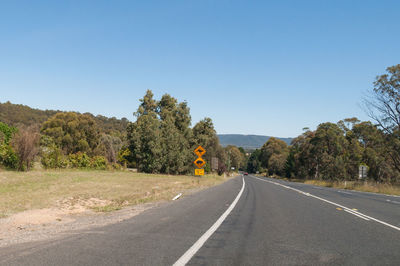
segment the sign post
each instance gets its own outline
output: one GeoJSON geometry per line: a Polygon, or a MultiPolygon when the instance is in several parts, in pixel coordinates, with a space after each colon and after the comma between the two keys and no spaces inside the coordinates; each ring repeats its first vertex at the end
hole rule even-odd
{"type": "Polygon", "coordinates": [[[194,151],[194,152],[198,157],[194,162],[194,163],[198,169],[195,169],[195,175],[198,176],[202,176],[204,175],[204,171],[203,167],[206,163],[204,159],[203,160],[202,155],[204,155],[206,151],[205,150],[202,146],[198,146],[194,151]]]}
{"type": "Polygon", "coordinates": [[[360,165],[359,168],[359,179],[363,179],[367,178],[368,167],[364,165],[360,165]]]}

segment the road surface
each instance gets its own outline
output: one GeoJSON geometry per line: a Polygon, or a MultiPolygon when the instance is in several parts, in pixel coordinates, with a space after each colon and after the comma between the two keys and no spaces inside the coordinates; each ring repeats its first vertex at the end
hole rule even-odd
{"type": "Polygon", "coordinates": [[[185,263],[189,265],[400,265],[400,197],[326,188],[272,179],[248,176],[235,178],[223,184],[147,211],[142,214],[120,223],[90,230],[86,230],[55,240],[16,245],[0,249],[0,265],[169,265],[185,263]]]}

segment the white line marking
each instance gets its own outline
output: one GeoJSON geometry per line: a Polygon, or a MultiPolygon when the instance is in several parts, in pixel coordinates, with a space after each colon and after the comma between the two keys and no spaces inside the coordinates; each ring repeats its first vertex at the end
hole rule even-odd
{"type": "Polygon", "coordinates": [[[243,177],[242,179],[243,183],[242,187],[240,191],[234,200],[229,207],[221,216],[203,235],[184,253],[173,265],[176,266],[186,265],[190,260],[198,251],[211,236],[219,227],[231,212],[234,208],[239,200],[243,192],[245,187],[245,182],[243,177]]]}
{"type": "Polygon", "coordinates": [[[391,197],[399,198],[400,196],[398,195],[393,195],[381,193],[377,193],[371,192],[360,191],[348,189],[348,190],[353,192],[355,193],[368,194],[372,194],[380,196],[384,196],[391,197]]]}
{"type": "Polygon", "coordinates": [[[352,209],[333,202],[311,194],[310,193],[306,193],[300,190],[275,182],[258,178],[256,177],[252,177],[254,178],[265,182],[269,182],[269,183],[284,187],[288,189],[292,190],[305,195],[307,194],[307,196],[315,198],[330,204],[336,206],[354,213],[355,214],[362,216],[365,218],[369,219],[387,226],[399,231],[400,231],[400,227],[395,226],[380,220],[361,213],[357,211],[353,211],[352,209]]]}
{"type": "Polygon", "coordinates": [[[179,194],[175,196],[172,200],[174,201],[180,198],[180,197],[184,194],[180,193],[179,194]]]}
{"type": "Polygon", "coordinates": [[[387,199],[386,201],[388,202],[392,202],[398,204],[400,204],[400,202],[392,200],[387,199]]]}
{"type": "Polygon", "coordinates": [[[340,193],[352,195],[353,194],[348,192],[342,191],[336,191],[340,193]]]}
{"type": "Polygon", "coordinates": [[[365,220],[370,221],[370,219],[364,217],[356,213],[350,211],[346,209],[343,210],[345,211],[356,216],[365,220]]]}

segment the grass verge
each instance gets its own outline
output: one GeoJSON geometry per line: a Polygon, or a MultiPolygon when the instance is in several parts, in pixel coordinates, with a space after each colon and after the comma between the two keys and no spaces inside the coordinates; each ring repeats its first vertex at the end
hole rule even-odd
{"type": "Polygon", "coordinates": [[[199,178],[191,176],[176,176],[145,174],[123,171],[66,170],[36,170],[28,172],[0,171],[0,219],[16,213],[28,210],[47,208],[73,208],[77,206],[103,212],[118,210],[125,206],[156,201],[169,200],[178,193],[194,189],[206,188],[221,183],[226,180],[223,176],[210,175],[199,178]]]}

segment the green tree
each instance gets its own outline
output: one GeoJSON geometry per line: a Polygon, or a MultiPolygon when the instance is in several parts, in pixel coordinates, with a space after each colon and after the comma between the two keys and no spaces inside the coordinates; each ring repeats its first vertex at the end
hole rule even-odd
{"type": "Polygon", "coordinates": [[[261,166],[269,170],[269,174],[273,174],[282,175],[284,174],[286,160],[289,153],[288,145],[283,141],[277,138],[271,137],[263,146],[261,149],[260,158],[261,166]]]}
{"type": "Polygon", "coordinates": [[[66,113],[58,113],[43,124],[41,131],[42,134],[52,138],[55,144],[63,150],[65,154],[70,154],[72,153],[83,152],[93,156],[95,150],[99,143],[100,134],[94,119],[89,116],[71,112],[66,113]]]}
{"type": "Polygon", "coordinates": [[[95,154],[105,157],[109,163],[116,163],[117,161],[117,157],[124,143],[122,141],[120,137],[112,135],[105,134],[103,133],[100,138],[99,144],[95,150],[95,154]]]}
{"type": "Polygon", "coordinates": [[[162,151],[161,153],[162,167],[161,171],[169,174],[179,174],[188,173],[191,163],[191,156],[188,138],[190,134],[189,127],[191,118],[188,111],[184,110],[186,105],[178,104],[178,100],[165,93],[162,97],[158,104],[158,112],[161,122],[161,139],[162,151]]]}
{"type": "Polygon", "coordinates": [[[13,134],[17,132],[17,130],[15,127],[11,127],[6,124],[2,122],[0,122],[0,143],[8,145],[13,135],[13,134]]]}
{"type": "MultiPolygon", "coordinates": [[[[205,118],[197,123],[193,128],[193,136],[191,145],[193,150],[200,144],[207,152],[203,157],[209,165],[212,157],[218,157],[220,164],[225,164],[227,158],[224,149],[220,146],[218,137],[214,128],[213,122],[212,122],[211,118],[205,118]]],[[[191,158],[193,159],[196,157],[194,156],[191,158]]]]}
{"type": "Polygon", "coordinates": [[[260,157],[261,151],[260,149],[256,149],[255,151],[251,153],[247,162],[247,171],[251,173],[256,173],[260,171],[261,171],[261,166],[260,157]]]}
{"type": "Polygon", "coordinates": [[[387,143],[391,149],[387,150],[391,163],[391,167],[397,172],[396,175],[400,175],[400,64],[386,68],[387,73],[377,77],[374,83],[374,87],[369,98],[365,99],[366,110],[371,118],[378,123],[379,127],[383,129],[386,135],[387,143]]]}
{"type": "Polygon", "coordinates": [[[319,125],[315,133],[315,135],[310,142],[313,146],[311,152],[314,156],[316,165],[315,166],[315,179],[326,179],[331,180],[336,179],[345,179],[346,175],[346,171],[344,161],[344,154],[346,146],[346,140],[343,131],[335,124],[327,122],[329,123],[323,123],[319,125]]]}
{"type": "Polygon", "coordinates": [[[237,170],[243,167],[244,167],[245,160],[246,162],[245,156],[237,147],[232,145],[228,145],[225,149],[225,153],[226,153],[228,158],[228,162],[227,163],[228,167],[234,167],[236,171],[237,170]]]}
{"type": "Polygon", "coordinates": [[[160,122],[157,118],[154,112],[149,112],[139,116],[136,122],[132,123],[128,126],[128,132],[129,148],[134,159],[137,167],[139,171],[149,173],[158,173],[161,168],[161,162],[160,158],[162,149],[160,140],[161,140],[160,122]]]}
{"type": "Polygon", "coordinates": [[[17,129],[13,127],[11,127],[4,123],[0,122],[0,165],[1,165],[7,168],[13,169],[17,169],[19,163],[19,159],[13,148],[10,144],[10,142],[12,138],[17,131],[17,129]]]}
{"type": "Polygon", "coordinates": [[[354,135],[358,140],[361,146],[363,147],[362,162],[368,166],[369,170],[368,177],[375,180],[381,182],[392,182],[396,180],[396,176],[398,179],[398,174],[396,170],[392,165],[392,161],[390,157],[390,152],[387,151],[393,148],[390,145],[390,140],[387,136],[383,131],[379,130],[377,126],[368,121],[369,122],[363,122],[358,124],[353,127],[352,131],[354,135]]]}

